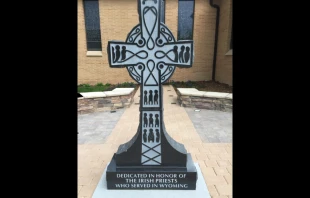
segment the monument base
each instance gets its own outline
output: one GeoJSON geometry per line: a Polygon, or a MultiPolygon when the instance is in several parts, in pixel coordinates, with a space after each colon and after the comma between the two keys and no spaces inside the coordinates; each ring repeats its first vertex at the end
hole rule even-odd
{"type": "Polygon", "coordinates": [[[108,169],[105,169],[99,182],[92,196],[92,198],[113,198],[126,196],[126,198],[146,198],[144,197],[151,198],[165,197],[174,198],[186,198],[190,197],[201,198],[211,198],[211,197],[199,166],[197,162],[194,165],[197,171],[197,174],[198,178],[196,186],[196,190],[185,191],[183,190],[166,190],[168,189],[162,190],[139,190],[135,191],[131,190],[107,190],[106,171],[108,169]]]}
{"type": "Polygon", "coordinates": [[[176,167],[168,167],[156,166],[159,168],[150,167],[146,166],[136,167],[132,167],[118,168],[113,158],[107,168],[106,173],[107,189],[126,189],[131,190],[146,189],[155,189],[160,190],[164,189],[175,190],[196,190],[197,175],[197,171],[193,161],[190,154],[188,152],[187,157],[187,163],[186,168],[180,169],[176,167]]]}

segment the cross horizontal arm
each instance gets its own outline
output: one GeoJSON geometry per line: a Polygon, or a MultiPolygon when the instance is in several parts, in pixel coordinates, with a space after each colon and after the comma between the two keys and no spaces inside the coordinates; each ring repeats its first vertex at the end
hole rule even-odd
{"type": "Polygon", "coordinates": [[[129,43],[118,41],[109,41],[108,44],[108,55],[109,63],[110,67],[114,67],[116,68],[136,65],[148,57],[148,53],[136,44],[134,43],[129,43]]]}
{"type": "Polygon", "coordinates": [[[163,62],[167,65],[175,66],[183,68],[187,68],[192,66],[194,57],[193,45],[193,41],[177,41],[179,42],[174,42],[165,44],[161,49],[156,51],[154,55],[158,60],[163,62]]]}

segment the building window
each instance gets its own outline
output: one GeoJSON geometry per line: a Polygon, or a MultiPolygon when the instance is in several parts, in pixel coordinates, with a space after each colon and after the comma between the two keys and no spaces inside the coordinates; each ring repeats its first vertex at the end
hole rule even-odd
{"type": "Polygon", "coordinates": [[[161,3],[160,8],[160,22],[165,23],[165,2],[167,1],[163,0],[160,0],[161,3]]]}
{"type": "Polygon", "coordinates": [[[193,0],[179,0],[178,3],[178,40],[193,40],[194,14],[195,1],[193,0]]]}
{"type": "Polygon", "coordinates": [[[87,51],[102,51],[101,38],[100,24],[99,9],[99,4],[98,0],[83,0],[84,7],[85,25],[86,32],[87,46],[87,51]]]}

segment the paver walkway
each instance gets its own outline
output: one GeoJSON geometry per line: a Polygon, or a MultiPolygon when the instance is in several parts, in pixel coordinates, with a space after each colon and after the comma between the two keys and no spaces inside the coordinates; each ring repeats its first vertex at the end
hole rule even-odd
{"type": "MultiPolygon", "coordinates": [[[[194,161],[198,162],[203,174],[212,198],[232,198],[232,143],[205,143],[197,131],[190,117],[184,108],[172,103],[176,102],[176,94],[172,86],[164,86],[164,120],[167,132],[177,141],[184,144],[189,153],[191,153],[194,161]]],[[[139,100],[139,90],[135,93],[134,102],[130,108],[125,109],[111,133],[105,139],[99,140],[103,143],[95,143],[89,140],[82,141],[78,146],[78,198],[91,198],[94,191],[105,168],[120,144],[124,143],[132,138],[136,132],[139,122],[139,105],[135,105],[139,100]]],[[[79,125],[79,134],[84,131],[92,132],[84,125],[83,127],[79,125]]],[[[109,114],[98,113],[97,116],[105,116],[109,114]]],[[[120,115],[122,110],[118,110],[120,115]]],[[[87,119],[85,114],[83,119],[87,119]]],[[[227,118],[229,124],[229,116],[227,118]]],[[[116,117],[114,121],[118,119],[116,117]]]]}
{"type": "Polygon", "coordinates": [[[78,144],[93,143],[104,143],[106,138],[112,131],[122,115],[124,113],[125,109],[118,109],[117,111],[113,113],[109,112],[97,112],[89,114],[83,114],[78,116],[78,133],[79,131],[78,140],[78,144]]]}
{"type": "Polygon", "coordinates": [[[194,125],[195,128],[203,142],[208,143],[232,143],[232,113],[230,112],[223,112],[219,111],[202,109],[199,111],[194,111],[197,109],[193,108],[184,108],[186,111],[191,120],[194,125]]]}

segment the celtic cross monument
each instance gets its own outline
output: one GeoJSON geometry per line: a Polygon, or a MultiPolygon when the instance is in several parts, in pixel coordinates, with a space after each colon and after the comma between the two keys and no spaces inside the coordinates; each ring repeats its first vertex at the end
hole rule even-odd
{"type": "Polygon", "coordinates": [[[134,27],[128,35],[125,42],[117,41],[109,41],[107,46],[109,63],[111,68],[117,68],[126,67],[130,75],[137,83],[141,84],[140,89],[140,122],[135,136],[127,143],[120,145],[107,168],[106,176],[108,189],[176,189],[191,190],[196,189],[197,171],[190,154],[186,150],[183,144],[178,143],[169,136],[165,128],[163,116],[163,92],[162,84],[168,80],[172,75],[176,67],[188,68],[192,65],[194,56],[193,45],[193,41],[176,41],[171,32],[166,25],[160,22],[160,1],[156,0],[138,0],[139,24],[134,27]]]}

